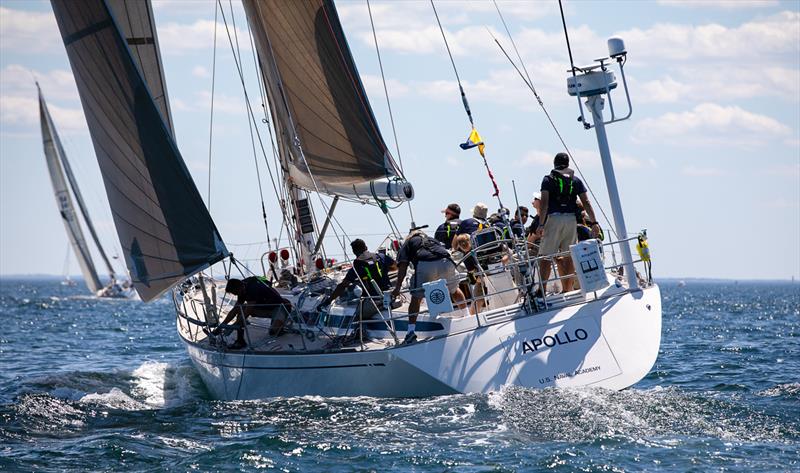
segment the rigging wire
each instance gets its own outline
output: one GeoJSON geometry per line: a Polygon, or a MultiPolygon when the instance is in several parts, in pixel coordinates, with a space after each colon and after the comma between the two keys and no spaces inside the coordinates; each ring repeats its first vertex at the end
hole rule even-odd
{"type": "MultiPolygon", "coordinates": [[[[548,121],[571,160],[574,165],[577,172],[585,184],[588,191],[609,227],[610,231],[615,234],[614,227],[599,200],[582,172],[579,165],[553,120],[543,101],[534,86],[521,55],[518,50],[502,13],[496,0],[493,0],[494,4],[520,64],[523,68],[524,74],[511,58],[503,46],[487,27],[487,30],[490,35],[536,98],[548,121]]],[[[572,56],[570,50],[570,61],[572,62],[572,56]]],[[[573,70],[574,75],[574,64],[571,63],[573,70]]]]}
{"type": "MultiPolygon", "coordinates": [[[[394,120],[384,71],[375,27],[373,17],[369,0],[366,0],[376,51],[379,66],[388,110],[396,149],[401,171],[405,177],[404,167],[394,120]]],[[[409,214],[411,221],[411,227],[415,226],[415,219],[413,215],[411,200],[407,201],[409,214]]]]}
{"type": "MultiPolygon", "coordinates": [[[[268,242],[270,239],[269,227],[267,217],[265,205],[260,170],[253,132],[253,122],[248,118],[248,122],[249,132],[253,154],[253,158],[255,167],[262,213],[262,218],[264,223],[267,239],[268,242]]],[[[234,33],[236,48],[234,56],[238,55],[238,64],[243,64],[241,54],[238,38],[238,34],[235,22],[235,14],[232,5],[232,0],[229,0],[229,5],[234,33]]],[[[249,107],[249,97],[245,92],[244,96],[248,109],[249,107]]]]}
{"type": "MultiPolygon", "coordinates": [[[[233,39],[230,34],[230,30],[228,26],[224,10],[221,5],[221,0],[217,0],[219,5],[231,49],[233,53],[236,66],[245,97],[246,106],[249,116],[253,123],[256,123],[256,119],[251,106],[244,78],[242,67],[236,54],[233,39]]],[[[266,157],[266,152],[262,138],[256,125],[255,130],[256,134],[262,154],[266,157]]],[[[278,191],[273,178],[273,186],[277,197],[280,198],[280,194],[278,191]]],[[[283,207],[281,205],[281,209],[285,220],[288,218],[283,207]]],[[[296,255],[298,251],[292,245],[292,248],[295,252],[296,255]]],[[[271,169],[269,169],[271,178],[272,176],[271,169]]]]}
{"type": "MultiPolygon", "coordinates": [[[[468,117],[471,127],[475,129],[473,117],[460,79],[456,65],[437,11],[433,0],[429,0],[432,8],[450,60],[452,66],[456,77],[460,92],[463,105],[468,117]]],[[[481,153],[484,165],[494,188],[494,192],[493,196],[497,198],[500,209],[504,209],[500,196],[499,189],[495,181],[493,174],[483,153],[481,153]]]]}
{"type": "Polygon", "coordinates": [[[214,34],[212,62],[212,74],[211,97],[209,129],[208,162],[207,195],[207,206],[210,213],[211,210],[211,185],[212,173],[211,169],[212,163],[213,120],[214,114],[214,105],[216,69],[217,35],[218,17],[219,6],[215,1],[214,34]]]}

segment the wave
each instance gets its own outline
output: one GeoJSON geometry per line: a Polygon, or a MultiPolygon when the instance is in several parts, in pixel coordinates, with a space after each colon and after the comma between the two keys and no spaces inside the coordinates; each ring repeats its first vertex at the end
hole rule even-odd
{"type": "Polygon", "coordinates": [[[757,395],[768,397],[784,397],[795,400],[800,399],[800,383],[787,383],[783,384],[779,384],[770,388],[757,392],[757,395]]]}
{"type": "Polygon", "coordinates": [[[730,441],[781,442],[800,438],[800,426],[789,424],[749,407],[734,397],[723,398],[719,394],[710,392],[686,392],[674,387],[658,387],[646,390],[631,389],[619,392],[593,388],[532,390],[521,388],[510,388],[490,396],[490,403],[502,412],[502,419],[511,427],[535,439],[573,441],[590,441],[622,437],[629,439],[661,439],[687,436],[715,438],[730,441]]]}

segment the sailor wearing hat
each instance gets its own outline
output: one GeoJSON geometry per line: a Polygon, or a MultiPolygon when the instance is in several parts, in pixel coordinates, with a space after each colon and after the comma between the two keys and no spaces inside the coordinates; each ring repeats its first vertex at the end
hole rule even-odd
{"type": "Polygon", "coordinates": [[[456,203],[450,203],[442,212],[445,216],[445,222],[438,227],[435,232],[434,238],[444,244],[446,249],[450,250],[452,246],[452,242],[457,232],[461,222],[460,217],[461,210],[459,205],[456,203]]]}

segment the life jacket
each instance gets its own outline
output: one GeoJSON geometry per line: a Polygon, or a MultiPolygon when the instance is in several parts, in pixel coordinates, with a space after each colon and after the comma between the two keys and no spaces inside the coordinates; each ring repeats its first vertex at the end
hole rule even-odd
{"type": "Polygon", "coordinates": [[[552,170],[550,175],[552,186],[549,198],[554,200],[558,212],[571,212],[576,205],[576,195],[574,187],[574,179],[570,176],[566,176],[556,170],[552,170]]]}
{"type": "Polygon", "coordinates": [[[452,239],[455,235],[458,230],[460,224],[460,220],[456,219],[452,220],[445,221],[445,227],[446,237],[448,241],[452,241],[452,239]]]}
{"type": "Polygon", "coordinates": [[[423,234],[416,234],[412,238],[421,238],[421,244],[418,252],[414,259],[417,261],[436,261],[444,258],[451,259],[451,256],[449,252],[442,243],[435,239],[423,234]]]}
{"type": "Polygon", "coordinates": [[[358,276],[366,283],[370,286],[372,281],[377,282],[380,286],[380,283],[383,278],[383,268],[381,268],[381,262],[377,255],[371,252],[366,258],[359,257],[354,262],[354,267],[358,276]]]}

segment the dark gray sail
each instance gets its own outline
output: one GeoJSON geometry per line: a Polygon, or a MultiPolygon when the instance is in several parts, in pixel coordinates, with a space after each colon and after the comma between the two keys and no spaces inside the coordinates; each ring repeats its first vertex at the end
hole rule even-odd
{"type": "Polygon", "coordinates": [[[243,0],[250,28],[253,32],[285,169],[294,184],[310,190],[318,189],[329,194],[367,198],[391,198],[395,200],[407,200],[413,196],[413,189],[403,178],[390,153],[379,130],[346,40],[334,4],[327,0],[243,0]]]}
{"type": "Polygon", "coordinates": [[[151,0],[106,0],[113,14],[117,24],[131,51],[133,59],[138,65],[170,133],[175,137],[160,52],[152,8],[151,0]]]}
{"type": "Polygon", "coordinates": [[[137,65],[104,0],[51,0],[52,5],[76,81],[128,269],[135,287],[143,300],[152,300],[177,283],[225,257],[228,253],[176,146],[169,130],[137,65]]]}
{"type": "Polygon", "coordinates": [[[39,101],[42,136],[45,156],[59,211],[68,236],[69,241],[78,261],[86,284],[90,291],[96,294],[102,286],[98,278],[94,264],[68,189],[62,166],[62,163],[66,163],[63,147],[41,92],[39,90],[39,101]]]}

